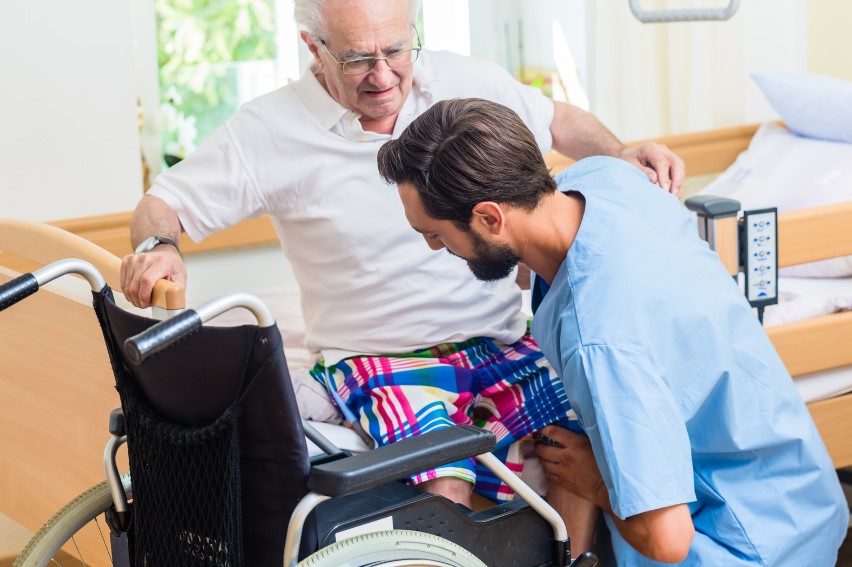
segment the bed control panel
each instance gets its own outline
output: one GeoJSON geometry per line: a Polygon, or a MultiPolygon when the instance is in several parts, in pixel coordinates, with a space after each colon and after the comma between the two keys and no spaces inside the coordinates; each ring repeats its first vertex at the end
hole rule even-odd
{"type": "Polygon", "coordinates": [[[744,211],[741,228],[741,258],[743,271],[745,278],[745,290],[747,298],[751,305],[755,307],[764,307],[778,302],[778,286],[777,281],[778,265],[777,208],[744,211]]]}

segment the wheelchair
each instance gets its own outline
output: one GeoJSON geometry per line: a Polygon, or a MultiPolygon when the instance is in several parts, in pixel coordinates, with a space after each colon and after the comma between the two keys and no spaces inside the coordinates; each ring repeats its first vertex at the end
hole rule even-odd
{"type": "Polygon", "coordinates": [[[339,449],[300,418],[275,320],[263,302],[248,294],[231,294],[160,321],[129,313],[116,305],[111,290],[95,267],[82,260],[66,258],[0,285],[0,311],[22,300],[52,280],[72,272],[85,278],[92,289],[94,310],[101,325],[122,406],[109,415],[109,438],[104,451],[105,480],[68,503],[37,532],[13,565],[23,567],[67,564],[56,560],[61,549],[77,550],[82,565],[253,567],[271,565],[291,567],[420,566],[495,567],[596,566],[597,558],[587,551],[572,562],[568,534],[560,515],[494,456],[495,436],[475,427],[459,426],[417,436],[355,456],[339,449]],[[420,471],[475,456],[520,497],[477,513],[440,496],[421,492],[399,480],[420,471]],[[235,327],[203,326],[207,321],[235,307],[250,310],[258,324],[235,327]],[[91,525],[101,535],[103,559],[84,558],[76,536],[91,525]],[[119,475],[115,454],[126,442],[131,472],[119,475]],[[323,451],[318,457],[309,458],[306,438],[323,451]]]}

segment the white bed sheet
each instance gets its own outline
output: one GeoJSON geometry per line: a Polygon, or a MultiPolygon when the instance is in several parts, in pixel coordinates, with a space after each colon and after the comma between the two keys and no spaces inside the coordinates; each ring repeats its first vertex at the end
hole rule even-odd
{"type": "MultiPolygon", "coordinates": [[[[852,309],[852,278],[804,278],[783,277],[779,279],[779,305],[767,307],[764,317],[764,322],[767,327],[821,316],[852,309]]],[[[795,377],[794,381],[801,396],[806,403],[832,398],[852,391],[852,365],[836,368],[795,377]]]]}

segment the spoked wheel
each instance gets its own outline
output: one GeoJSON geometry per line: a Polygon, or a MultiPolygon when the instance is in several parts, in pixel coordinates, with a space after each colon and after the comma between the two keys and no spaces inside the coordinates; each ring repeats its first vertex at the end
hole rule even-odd
{"type": "MultiPolygon", "coordinates": [[[[109,484],[105,481],[94,486],[67,504],[49,520],[33,537],[13,564],[13,567],[39,567],[50,566],[67,567],[84,565],[88,567],[108,567],[112,565],[111,552],[109,542],[109,529],[103,518],[103,514],[113,504],[109,484]]],[[[128,498],[132,498],[130,476],[128,472],[121,476],[128,498]]]]}
{"type": "Polygon", "coordinates": [[[298,564],[297,567],[486,567],[485,564],[464,548],[441,537],[422,532],[403,530],[391,530],[366,534],[343,540],[318,551],[298,564]]]}
{"type": "MultiPolygon", "coordinates": [[[[86,491],[63,507],[33,536],[12,567],[43,567],[47,566],[72,567],[108,567],[112,565],[108,528],[102,516],[113,502],[109,484],[105,481],[86,491]]],[[[392,530],[361,535],[338,542],[317,552],[298,564],[298,567],[486,567],[486,565],[464,548],[441,537],[426,533],[406,530],[392,530]]],[[[129,473],[121,477],[128,497],[133,497],[129,473]]]]}

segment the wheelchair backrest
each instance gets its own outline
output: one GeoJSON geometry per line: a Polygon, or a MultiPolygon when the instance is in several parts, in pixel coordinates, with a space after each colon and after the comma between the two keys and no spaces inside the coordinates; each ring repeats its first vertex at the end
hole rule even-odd
{"type": "Polygon", "coordinates": [[[269,565],[281,562],[287,523],[296,504],[305,493],[310,465],[302,426],[277,328],[251,325],[236,327],[204,327],[137,366],[129,364],[122,348],[125,340],[158,322],[132,314],[115,305],[109,288],[95,295],[95,308],[102,326],[127,423],[128,447],[134,491],[134,547],[148,565],[269,565]]]}

